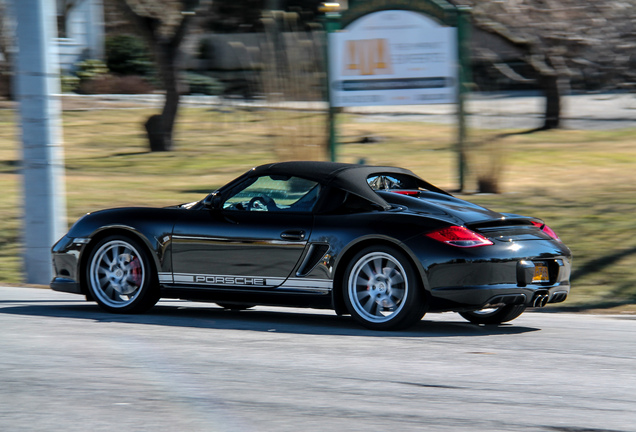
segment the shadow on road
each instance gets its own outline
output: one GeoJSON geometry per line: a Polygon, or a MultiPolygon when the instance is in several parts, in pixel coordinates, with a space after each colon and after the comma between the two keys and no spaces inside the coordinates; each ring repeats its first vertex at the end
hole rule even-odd
{"type": "Polygon", "coordinates": [[[495,326],[480,326],[468,323],[457,315],[458,322],[440,321],[436,323],[435,318],[441,314],[432,314],[425,316],[421,322],[408,330],[391,332],[372,331],[361,327],[352,318],[320,313],[302,313],[295,309],[287,311],[283,308],[275,311],[254,309],[243,311],[230,311],[211,305],[188,302],[171,302],[167,304],[160,303],[147,313],[139,315],[120,315],[107,313],[100,310],[96,304],[79,300],[75,302],[66,301],[62,304],[49,301],[26,305],[20,300],[16,306],[0,306],[0,314],[62,318],[108,323],[119,323],[190,328],[239,330],[299,334],[380,337],[420,337],[424,338],[505,335],[532,332],[541,329],[510,324],[495,326]]]}

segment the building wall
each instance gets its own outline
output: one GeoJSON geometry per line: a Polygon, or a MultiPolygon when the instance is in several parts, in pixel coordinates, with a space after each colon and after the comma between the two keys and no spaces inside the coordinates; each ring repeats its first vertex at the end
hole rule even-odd
{"type": "Polygon", "coordinates": [[[67,37],[57,39],[60,61],[60,67],[63,72],[71,71],[76,63],[85,59],[104,59],[104,22],[103,5],[102,0],[81,0],[69,13],[66,20],[66,29],[67,37]]]}

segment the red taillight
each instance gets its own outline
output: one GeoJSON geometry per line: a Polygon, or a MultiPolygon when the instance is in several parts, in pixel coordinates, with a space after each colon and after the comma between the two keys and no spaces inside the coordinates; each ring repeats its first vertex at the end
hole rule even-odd
{"type": "Polygon", "coordinates": [[[549,227],[543,223],[532,221],[531,223],[537,227],[542,231],[554,239],[560,241],[560,239],[558,235],[549,227]]]}
{"type": "Polygon", "coordinates": [[[467,248],[483,246],[489,245],[493,245],[493,242],[481,235],[464,227],[458,226],[453,226],[441,229],[425,234],[428,237],[433,239],[453,246],[467,248]]]}
{"type": "Polygon", "coordinates": [[[417,196],[419,195],[419,191],[411,190],[391,190],[391,192],[403,195],[412,196],[417,196]]]}

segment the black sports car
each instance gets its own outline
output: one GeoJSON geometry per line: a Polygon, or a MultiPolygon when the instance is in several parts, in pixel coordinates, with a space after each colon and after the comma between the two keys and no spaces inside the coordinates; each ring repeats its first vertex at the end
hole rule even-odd
{"type": "Polygon", "coordinates": [[[57,291],[82,294],[109,312],[140,313],[150,308],[162,297],[214,302],[223,307],[242,310],[258,304],[334,309],[337,314],[349,314],[370,329],[399,329],[420,321],[425,312],[456,311],[472,323],[497,324],[517,318],[526,308],[565,301],[570,289],[571,252],[541,219],[492,211],[449,195],[406,169],[324,162],[286,162],[258,166],[198,202],[163,208],[124,208],[104,210],[84,215],[52,249],[55,276],[50,287],[57,291]]]}

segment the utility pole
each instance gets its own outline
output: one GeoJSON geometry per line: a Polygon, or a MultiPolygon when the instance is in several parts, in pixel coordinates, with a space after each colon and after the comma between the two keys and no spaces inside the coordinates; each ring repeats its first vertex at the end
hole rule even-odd
{"type": "Polygon", "coordinates": [[[467,136],[466,113],[466,98],[469,92],[468,86],[471,81],[470,60],[470,42],[471,8],[463,6],[457,6],[458,52],[459,75],[458,96],[458,127],[457,160],[459,184],[458,191],[465,192],[467,168],[466,155],[467,136]]]}
{"type": "Polygon", "coordinates": [[[51,281],[52,271],[50,248],[66,231],[66,206],[64,182],[64,162],[62,142],[59,95],[60,91],[58,50],[54,42],[56,35],[56,2],[49,0],[13,0],[13,9],[17,22],[18,55],[16,64],[17,96],[19,102],[22,134],[23,210],[23,224],[24,266],[27,283],[47,284],[51,281]]]}

